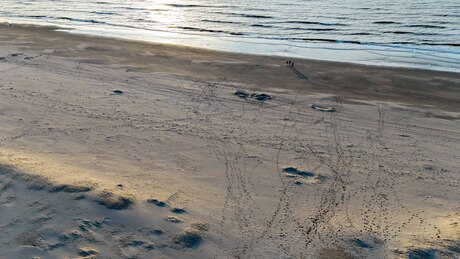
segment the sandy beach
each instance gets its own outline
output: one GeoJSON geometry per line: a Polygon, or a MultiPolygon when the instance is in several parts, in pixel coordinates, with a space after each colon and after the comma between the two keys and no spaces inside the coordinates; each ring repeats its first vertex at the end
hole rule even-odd
{"type": "Polygon", "coordinates": [[[286,66],[286,57],[257,56],[73,34],[50,27],[0,24],[0,258],[458,258],[460,254],[460,74],[425,70],[381,67],[298,59],[292,59],[294,67],[286,66]]]}

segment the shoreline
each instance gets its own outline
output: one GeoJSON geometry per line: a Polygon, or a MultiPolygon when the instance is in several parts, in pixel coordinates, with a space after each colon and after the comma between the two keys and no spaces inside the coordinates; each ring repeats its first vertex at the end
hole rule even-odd
{"type": "Polygon", "coordinates": [[[82,32],[76,28],[68,27],[62,27],[55,25],[51,25],[27,23],[20,23],[0,22],[0,28],[5,26],[9,27],[13,26],[13,27],[25,29],[36,29],[65,34],[83,38],[91,38],[117,42],[122,42],[147,45],[159,47],[169,47],[176,48],[179,50],[201,51],[205,53],[216,53],[246,57],[260,57],[271,58],[281,60],[294,60],[308,62],[312,62],[347,65],[360,67],[379,68],[393,70],[421,71],[436,73],[443,73],[455,75],[460,73],[460,71],[436,70],[421,67],[399,66],[357,63],[350,61],[340,61],[316,58],[308,58],[297,56],[288,56],[268,54],[261,54],[245,52],[240,52],[212,49],[204,47],[198,47],[179,44],[158,42],[142,39],[134,38],[126,38],[113,35],[113,36],[95,34],[82,32]]]}
{"type": "Polygon", "coordinates": [[[399,68],[418,69],[434,71],[460,73],[460,66],[451,66],[460,62],[460,50],[454,52],[436,52],[434,47],[422,49],[415,46],[411,47],[405,45],[364,43],[356,44],[344,42],[322,43],[283,42],[279,40],[273,40],[267,39],[222,37],[218,38],[204,35],[185,34],[163,31],[153,31],[145,29],[133,28],[131,30],[114,27],[101,27],[95,28],[76,25],[68,26],[50,23],[24,20],[13,21],[4,19],[1,23],[8,23],[17,25],[48,26],[54,27],[58,30],[74,34],[110,38],[116,40],[141,41],[153,44],[167,44],[213,51],[227,52],[248,55],[258,55],[321,61],[347,63],[353,64],[393,68],[399,68]],[[446,54],[453,55],[459,55],[457,59],[445,56],[446,54]]]}

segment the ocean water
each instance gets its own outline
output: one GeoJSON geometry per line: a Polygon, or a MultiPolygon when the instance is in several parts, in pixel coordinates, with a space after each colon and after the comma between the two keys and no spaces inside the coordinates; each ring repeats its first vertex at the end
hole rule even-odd
{"type": "Polygon", "coordinates": [[[210,0],[27,0],[0,0],[0,21],[55,25],[65,28],[72,28],[73,32],[185,45],[219,50],[258,54],[287,56],[360,63],[364,64],[411,67],[460,72],[460,0],[384,0],[380,1],[358,0],[339,1],[335,0],[231,0],[224,1],[210,0]]]}

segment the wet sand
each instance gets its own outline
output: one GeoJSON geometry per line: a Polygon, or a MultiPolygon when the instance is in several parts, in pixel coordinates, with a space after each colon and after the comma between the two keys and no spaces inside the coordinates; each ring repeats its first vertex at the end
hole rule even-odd
{"type": "Polygon", "coordinates": [[[460,248],[459,168],[460,138],[459,122],[460,74],[293,59],[296,71],[286,66],[286,58],[246,55],[69,34],[44,27],[0,25],[0,216],[0,228],[5,234],[0,239],[0,248],[6,256],[53,258],[71,257],[96,258],[189,258],[322,258],[338,257],[405,258],[431,254],[455,258],[460,248]]]}

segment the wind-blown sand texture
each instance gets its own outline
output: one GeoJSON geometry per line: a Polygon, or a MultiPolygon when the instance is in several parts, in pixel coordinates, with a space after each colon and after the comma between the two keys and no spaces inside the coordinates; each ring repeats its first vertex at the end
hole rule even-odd
{"type": "Polygon", "coordinates": [[[244,55],[67,34],[42,27],[0,25],[0,231],[1,258],[294,258],[457,258],[460,254],[460,135],[459,122],[460,78],[459,74],[404,69],[371,67],[295,59],[296,69],[306,77],[302,79],[286,66],[283,58],[244,55]],[[253,94],[267,94],[262,98],[241,98],[237,91],[253,94]],[[333,112],[324,111],[313,107],[333,108],[333,112]]]}

